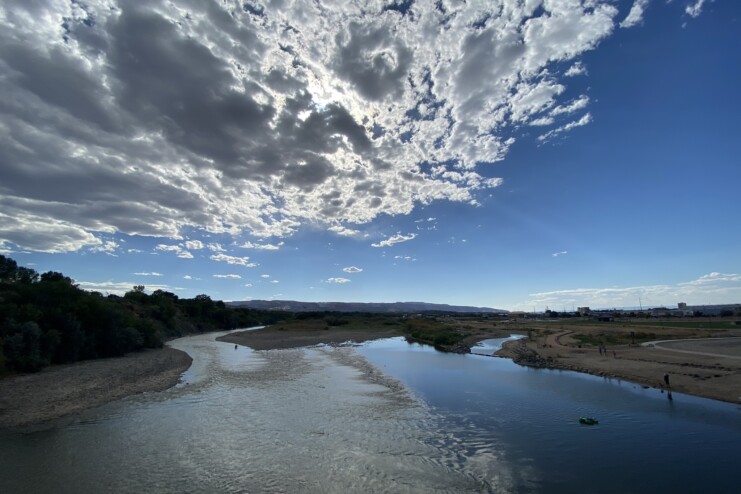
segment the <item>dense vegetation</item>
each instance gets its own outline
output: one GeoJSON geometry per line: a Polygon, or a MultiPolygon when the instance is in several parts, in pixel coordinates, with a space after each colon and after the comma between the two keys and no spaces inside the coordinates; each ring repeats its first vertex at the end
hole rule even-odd
{"type": "Polygon", "coordinates": [[[15,261],[0,254],[0,373],[8,371],[36,371],[50,364],[71,363],[79,360],[118,356],[140,349],[162,347],[164,340],[190,333],[238,328],[271,323],[286,317],[283,313],[228,307],[221,301],[213,301],[208,295],[199,295],[192,299],[181,299],[175,294],[160,290],[147,294],[144,286],[136,286],[122,297],[85,291],[78,288],[70,278],[52,271],[41,274],[29,268],[18,266],[15,261]]]}

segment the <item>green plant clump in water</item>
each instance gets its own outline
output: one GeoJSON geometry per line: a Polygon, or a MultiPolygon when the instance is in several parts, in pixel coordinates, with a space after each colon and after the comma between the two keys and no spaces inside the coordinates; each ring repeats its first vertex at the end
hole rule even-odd
{"type": "Polygon", "coordinates": [[[464,339],[465,335],[461,333],[454,328],[439,322],[422,319],[416,319],[407,322],[405,331],[408,340],[420,343],[428,344],[444,350],[454,346],[460,343],[464,339]]]}

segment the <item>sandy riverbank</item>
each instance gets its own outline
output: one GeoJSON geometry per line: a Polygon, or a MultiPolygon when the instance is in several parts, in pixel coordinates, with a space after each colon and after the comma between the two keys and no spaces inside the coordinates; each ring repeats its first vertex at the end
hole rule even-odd
{"type": "Polygon", "coordinates": [[[672,391],[734,403],[741,402],[741,337],[736,340],[713,341],[723,346],[716,354],[708,350],[709,344],[707,340],[678,342],[666,347],[658,346],[639,346],[621,345],[608,347],[606,354],[593,347],[579,347],[579,342],[572,337],[573,330],[563,330],[533,341],[521,340],[508,343],[497,355],[511,359],[523,365],[575,371],[626,380],[657,389],[666,389],[663,384],[663,375],[668,372],[672,391]],[[671,346],[679,347],[683,351],[672,351],[671,346]]]}
{"type": "Polygon", "coordinates": [[[130,354],[120,358],[101,359],[49,367],[37,373],[13,376],[0,380],[0,429],[22,427],[38,424],[63,417],[131,395],[144,392],[162,391],[171,387],[177,383],[181,374],[191,366],[192,358],[184,352],[167,347],[157,350],[148,350],[130,354]]]}
{"type": "Polygon", "coordinates": [[[256,350],[263,350],[297,348],[325,344],[340,344],[351,341],[357,343],[378,339],[402,336],[402,332],[397,327],[385,328],[352,328],[334,327],[327,329],[315,327],[311,325],[286,327],[280,324],[262,329],[231,333],[217,339],[219,340],[246,346],[256,350]]]}

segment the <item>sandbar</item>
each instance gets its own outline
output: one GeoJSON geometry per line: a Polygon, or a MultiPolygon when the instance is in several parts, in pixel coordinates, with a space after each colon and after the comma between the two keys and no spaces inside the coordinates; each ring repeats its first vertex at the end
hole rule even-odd
{"type": "Polygon", "coordinates": [[[168,347],[127,354],[123,357],[100,359],[48,367],[37,373],[10,376],[0,380],[0,429],[12,429],[41,424],[138,393],[162,391],[175,385],[183,372],[190,367],[192,360],[187,353],[168,347]]]}

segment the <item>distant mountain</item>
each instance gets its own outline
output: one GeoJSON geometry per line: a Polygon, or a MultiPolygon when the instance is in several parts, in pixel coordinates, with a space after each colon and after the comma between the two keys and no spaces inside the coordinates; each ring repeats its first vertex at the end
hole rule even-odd
{"type": "Polygon", "coordinates": [[[251,300],[249,301],[239,301],[227,302],[227,305],[234,307],[243,307],[266,310],[280,310],[292,312],[309,312],[316,311],[349,312],[394,313],[427,312],[485,313],[505,314],[509,311],[486,307],[458,306],[418,302],[372,303],[317,302],[305,302],[282,300],[251,300]]]}

